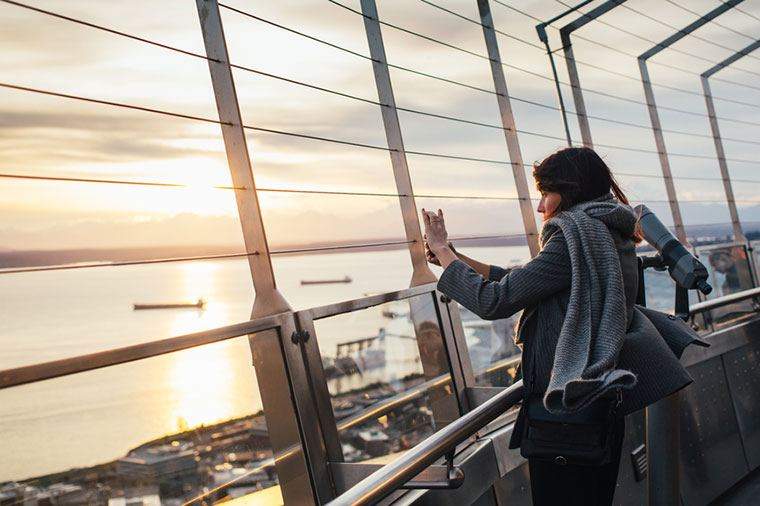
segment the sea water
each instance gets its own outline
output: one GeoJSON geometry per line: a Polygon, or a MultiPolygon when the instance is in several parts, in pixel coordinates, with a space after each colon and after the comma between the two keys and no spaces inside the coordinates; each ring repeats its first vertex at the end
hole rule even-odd
{"type": "MultiPolygon", "coordinates": [[[[110,461],[148,440],[192,427],[254,413],[262,408],[247,338],[243,337],[157,357],[0,391],[0,481],[25,478],[110,461]]],[[[245,321],[250,317],[254,296],[249,267],[245,258],[0,275],[0,370],[170,337],[245,321]],[[206,299],[206,308],[134,311],[131,304],[192,301],[206,299]]],[[[408,250],[276,256],[273,263],[279,289],[294,309],[303,309],[409,287],[411,268],[408,250]],[[352,283],[302,286],[301,280],[336,279],[351,276],[352,283]]],[[[348,325],[326,322],[318,327],[319,346],[325,355],[333,354],[337,343],[374,335],[390,322],[377,310],[364,311],[348,325]]],[[[529,257],[526,246],[466,248],[462,251],[484,261],[504,265],[522,263],[529,257]]],[[[398,376],[405,375],[409,360],[389,360],[382,374],[398,376]]],[[[412,354],[413,341],[394,343],[397,352],[412,354]]]]}

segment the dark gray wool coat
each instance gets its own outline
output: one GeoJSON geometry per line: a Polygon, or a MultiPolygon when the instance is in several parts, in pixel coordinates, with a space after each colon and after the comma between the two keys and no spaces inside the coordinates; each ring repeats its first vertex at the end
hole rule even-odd
{"type": "MultiPolygon", "coordinates": [[[[539,254],[525,265],[509,269],[491,266],[489,279],[485,279],[462,261],[456,260],[445,269],[438,282],[438,290],[461,304],[483,319],[490,320],[506,318],[523,309],[515,341],[523,347],[523,372],[526,399],[531,393],[543,394],[548,388],[561,327],[564,321],[570,294],[571,274],[570,259],[567,244],[561,230],[556,229],[545,241],[539,254]]],[[[629,390],[623,390],[622,413],[627,414],[636,411],[688,385],[692,380],[678,359],[686,346],[699,340],[695,332],[678,318],[634,305],[638,288],[638,270],[634,244],[631,239],[622,237],[618,231],[610,229],[620,261],[625,296],[626,332],[617,367],[632,372],[637,378],[635,385],[629,390]]],[[[524,422],[524,409],[520,409],[510,445],[511,449],[519,446],[524,422]]]]}

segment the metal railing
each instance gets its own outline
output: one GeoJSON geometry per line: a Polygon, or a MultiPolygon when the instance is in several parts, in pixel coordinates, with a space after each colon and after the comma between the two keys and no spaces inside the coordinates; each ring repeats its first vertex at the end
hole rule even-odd
{"type": "Polygon", "coordinates": [[[689,316],[692,317],[696,315],[707,311],[750,299],[754,299],[760,297],[760,288],[756,287],[713,299],[704,301],[689,306],[689,316]]]}
{"type": "Polygon", "coordinates": [[[393,462],[379,469],[334,500],[329,503],[330,506],[342,506],[375,504],[390,494],[424,470],[464,441],[518,403],[523,398],[523,384],[521,379],[481,405],[448,425],[424,440],[393,462]]]}

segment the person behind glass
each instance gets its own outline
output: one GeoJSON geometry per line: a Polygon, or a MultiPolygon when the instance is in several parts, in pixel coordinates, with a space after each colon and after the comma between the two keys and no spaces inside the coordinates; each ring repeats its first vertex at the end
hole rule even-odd
{"type": "MultiPolygon", "coordinates": [[[[542,216],[541,249],[537,256],[523,266],[507,269],[485,264],[456,252],[448,241],[443,211],[423,211],[427,260],[444,268],[437,289],[486,320],[506,318],[524,309],[518,323],[515,340],[523,349],[522,369],[526,393],[514,428],[510,448],[521,446],[526,400],[532,395],[541,395],[547,411],[569,415],[599,400],[633,387],[637,378],[629,371],[617,369],[617,361],[632,315],[638,287],[638,276],[635,243],[640,241],[633,212],[607,165],[592,149],[575,147],[561,150],[534,165],[533,174],[537,188],[541,195],[537,210],[542,216]]],[[[602,465],[575,465],[528,457],[533,505],[609,505],[614,497],[624,430],[624,417],[615,416],[605,430],[611,435],[612,458],[602,465]]]]}

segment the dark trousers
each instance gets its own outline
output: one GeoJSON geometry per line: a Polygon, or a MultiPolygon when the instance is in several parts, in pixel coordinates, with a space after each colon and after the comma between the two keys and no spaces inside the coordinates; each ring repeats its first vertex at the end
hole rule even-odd
{"type": "Polygon", "coordinates": [[[615,491],[620,460],[622,443],[625,432],[624,418],[620,418],[617,422],[613,434],[613,446],[614,450],[612,462],[600,466],[558,465],[552,462],[529,459],[529,466],[533,506],[607,506],[612,505],[615,491]]]}

